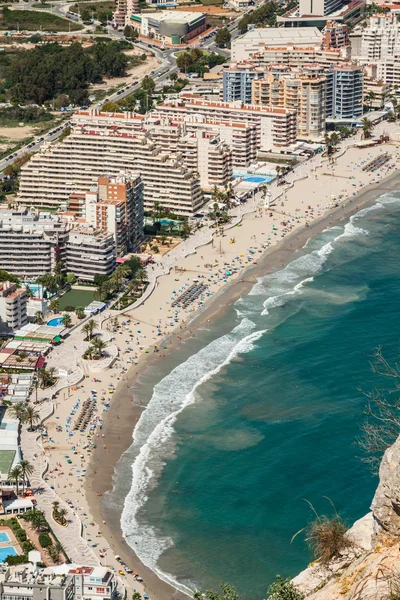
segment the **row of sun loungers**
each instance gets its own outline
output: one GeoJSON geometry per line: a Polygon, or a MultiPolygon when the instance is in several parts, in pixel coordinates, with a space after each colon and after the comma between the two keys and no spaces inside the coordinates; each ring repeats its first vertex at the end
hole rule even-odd
{"type": "Polygon", "coordinates": [[[369,162],[363,167],[362,166],[362,171],[367,172],[372,172],[376,170],[385,164],[389,159],[390,161],[390,156],[387,152],[382,154],[381,154],[369,162]]]}
{"type": "Polygon", "coordinates": [[[96,399],[94,398],[84,400],[80,414],[74,426],[74,430],[78,430],[82,432],[84,431],[90,422],[94,411],[96,407],[96,399]]]}
{"type": "Polygon", "coordinates": [[[207,288],[204,284],[193,284],[171,303],[171,307],[177,306],[185,308],[200,296],[204,293],[207,288]]]}

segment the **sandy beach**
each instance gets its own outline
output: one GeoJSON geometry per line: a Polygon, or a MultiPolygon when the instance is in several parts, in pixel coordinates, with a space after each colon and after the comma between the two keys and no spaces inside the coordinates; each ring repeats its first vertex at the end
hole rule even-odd
{"type": "Polygon", "coordinates": [[[79,359],[87,343],[78,331],[65,341],[57,354],[53,351],[49,359],[49,366],[79,365],[85,376],[82,381],[59,393],[54,414],[47,420],[48,442],[43,445],[43,457],[49,464],[45,479],[62,501],[69,503],[69,518],[83,523],[83,535],[93,554],[93,559],[120,570],[115,554],[141,576],[143,583],[127,575],[123,576],[130,590],[145,591],[152,598],[183,597],[143,565],[123,539],[118,511],[110,515],[102,505],[102,496],[112,488],[114,468],[120,457],[132,442],[132,433],[143,409],[132,402],[131,388],[139,374],[149,366],[154,366],[205,322],[211,322],[251,288],[257,277],[281,268],[291,260],[296,249],[302,247],[310,237],[349,217],[384,193],[399,189],[400,176],[396,174],[400,158],[395,143],[364,149],[349,148],[342,154],[339,150],[334,166],[317,157],[300,166],[287,178],[288,184],[281,187],[271,184],[271,208],[265,207],[263,194],[257,194],[252,203],[236,210],[236,224],[226,230],[223,236],[214,235],[212,243],[201,245],[187,257],[184,243],[159,260],[174,262],[167,275],[162,275],[161,264],[149,269],[149,278],[160,272],[154,290],[144,303],[118,316],[118,328],[114,322],[115,311],[101,315],[96,332],[118,353],[117,359],[105,370],[92,370],[79,359]],[[204,291],[185,308],[171,305],[194,284],[204,284],[204,291]],[[377,171],[368,172],[361,169],[386,150],[392,155],[391,160],[377,171]],[[89,423],[82,431],[73,429],[84,410],[89,423]],[[86,399],[92,399],[89,409],[85,408],[86,399]]]}

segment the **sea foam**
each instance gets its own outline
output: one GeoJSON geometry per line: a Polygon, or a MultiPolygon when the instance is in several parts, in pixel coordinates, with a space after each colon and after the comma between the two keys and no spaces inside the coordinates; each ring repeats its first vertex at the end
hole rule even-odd
{"type": "Polygon", "coordinates": [[[149,487],[163,470],[163,454],[171,443],[174,430],[173,426],[179,414],[188,406],[194,402],[196,389],[226,366],[237,356],[252,350],[256,341],[264,334],[266,330],[254,331],[255,324],[248,319],[244,319],[231,332],[214,341],[182,363],[154,387],[154,392],[146,410],[142,414],[134,431],[131,451],[137,449],[137,454],[132,467],[132,484],[131,489],[125,500],[121,520],[123,535],[143,563],[157,573],[160,578],[172,584],[183,592],[189,594],[193,593],[188,587],[174,580],[173,576],[160,570],[157,565],[158,559],[165,550],[172,545],[172,540],[162,536],[154,528],[139,521],[139,512],[147,500],[149,487]]]}

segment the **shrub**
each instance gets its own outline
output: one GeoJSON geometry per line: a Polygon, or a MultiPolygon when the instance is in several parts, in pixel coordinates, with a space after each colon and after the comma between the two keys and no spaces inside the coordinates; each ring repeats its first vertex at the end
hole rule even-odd
{"type": "Polygon", "coordinates": [[[75,307],[71,305],[69,305],[64,308],[65,313],[66,312],[71,312],[75,311],[75,307]]]}
{"type": "Polygon", "coordinates": [[[304,596],[289,579],[283,579],[281,576],[277,575],[274,583],[270,585],[267,591],[267,600],[303,600],[304,596]]]}
{"type": "Polygon", "coordinates": [[[16,538],[21,542],[25,542],[27,540],[27,536],[24,530],[20,529],[18,529],[15,533],[16,538]]]}
{"type": "Polygon", "coordinates": [[[347,548],[351,546],[351,542],[345,535],[347,529],[343,521],[337,513],[333,517],[319,516],[306,528],[306,540],[315,559],[319,560],[323,563],[327,563],[333,558],[339,556],[347,548]]]}
{"type": "Polygon", "coordinates": [[[24,542],[22,542],[22,548],[25,554],[27,555],[31,550],[35,550],[36,549],[34,545],[28,540],[24,542]]]}
{"type": "Polygon", "coordinates": [[[49,535],[47,535],[49,534],[44,532],[39,535],[39,541],[40,545],[44,548],[46,548],[51,545],[52,541],[49,535]]]}
{"type": "Polygon", "coordinates": [[[5,561],[8,565],[12,566],[26,563],[28,560],[26,555],[19,555],[17,556],[10,556],[6,557],[5,561]]]}

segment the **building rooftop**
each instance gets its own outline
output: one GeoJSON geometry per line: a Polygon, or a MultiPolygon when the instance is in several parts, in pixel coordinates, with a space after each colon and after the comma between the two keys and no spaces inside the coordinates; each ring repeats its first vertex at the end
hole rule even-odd
{"type": "Polygon", "coordinates": [[[234,46],[244,45],[245,46],[251,43],[256,43],[272,45],[286,44],[291,45],[317,45],[321,43],[322,35],[317,27],[308,27],[286,28],[280,27],[278,28],[264,28],[250,30],[242,36],[233,42],[234,46]]]}
{"type": "Polygon", "coordinates": [[[178,11],[156,11],[158,12],[138,14],[133,15],[133,18],[141,21],[142,18],[152,19],[159,22],[178,23],[192,23],[200,18],[204,17],[204,13],[200,12],[178,11]]]}

